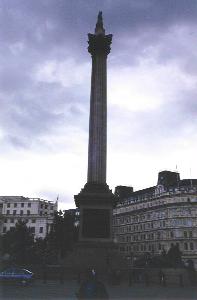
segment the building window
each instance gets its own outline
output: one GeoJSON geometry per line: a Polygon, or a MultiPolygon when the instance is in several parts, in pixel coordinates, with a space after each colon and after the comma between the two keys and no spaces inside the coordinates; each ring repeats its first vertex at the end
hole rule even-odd
{"type": "Polygon", "coordinates": [[[10,214],[10,210],[7,210],[6,213],[8,216],[10,214]]]}
{"type": "Polygon", "coordinates": [[[7,203],[7,207],[10,208],[10,203],[7,203]]]}
{"type": "Polygon", "coordinates": [[[20,210],[20,215],[23,215],[23,210],[20,210]]]}
{"type": "Polygon", "coordinates": [[[184,238],[187,238],[187,233],[188,232],[184,231],[184,238]]]}
{"type": "Polygon", "coordinates": [[[28,207],[31,207],[31,203],[28,203],[28,207]]]}
{"type": "Polygon", "coordinates": [[[40,211],[40,216],[42,216],[42,211],[40,211]]]}
{"type": "Polygon", "coordinates": [[[189,237],[192,238],[192,231],[189,232],[189,237]]]}
{"type": "Polygon", "coordinates": [[[45,205],[45,209],[49,208],[48,207],[48,205],[45,205]]]}
{"type": "Polygon", "coordinates": [[[21,207],[24,207],[24,203],[21,203],[21,207]]]}
{"type": "Polygon", "coordinates": [[[16,210],[13,210],[13,215],[16,215],[16,210]]]}
{"type": "Polygon", "coordinates": [[[4,219],[4,223],[7,223],[7,219],[4,219]]]}
{"type": "Polygon", "coordinates": [[[194,250],[194,247],[193,242],[190,242],[190,250],[194,250]]]}
{"type": "Polygon", "coordinates": [[[170,233],[170,237],[173,238],[174,236],[174,234],[172,230],[170,233]]]}
{"type": "Polygon", "coordinates": [[[39,233],[43,233],[43,227],[40,227],[39,229],[39,233]]]}
{"type": "Polygon", "coordinates": [[[30,227],[31,234],[32,232],[34,235],[35,231],[35,227],[30,227]]]}
{"type": "Polygon", "coordinates": [[[14,207],[17,207],[17,203],[14,203],[14,207]]]}
{"type": "Polygon", "coordinates": [[[188,250],[188,244],[186,243],[184,243],[184,250],[188,250]]]}
{"type": "Polygon", "coordinates": [[[10,220],[10,223],[14,223],[14,219],[12,217],[10,220]]]}
{"type": "Polygon", "coordinates": [[[6,227],[3,227],[3,233],[6,233],[7,230],[6,227]]]}
{"type": "Polygon", "coordinates": [[[36,223],[36,220],[34,219],[32,219],[32,223],[36,223]]]}
{"type": "Polygon", "coordinates": [[[27,210],[27,215],[30,215],[30,210],[27,210]]]}

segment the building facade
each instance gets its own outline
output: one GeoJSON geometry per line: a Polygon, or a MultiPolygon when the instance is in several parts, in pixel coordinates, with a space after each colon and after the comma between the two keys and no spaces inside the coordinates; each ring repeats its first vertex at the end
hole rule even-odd
{"type": "Polygon", "coordinates": [[[119,197],[119,202],[113,213],[113,224],[114,240],[118,243],[119,251],[124,255],[133,259],[143,255],[148,252],[154,255],[160,254],[164,251],[168,251],[172,244],[178,244],[183,256],[183,260],[192,259],[197,266],[197,179],[188,179],[180,180],[179,172],[161,171],[158,176],[158,182],[156,186],[133,192],[132,187],[126,187],[122,186],[116,187],[116,193],[119,197]]]}
{"type": "Polygon", "coordinates": [[[45,200],[38,198],[29,198],[21,196],[0,196],[1,211],[0,224],[0,235],[5,233],[14,227],[19,220],[26,222],[27,227],[29,227],[31,231],[35,238],[44,238],[50,231],[53,221],[54,214],[57,210],[57,202],[55,203],[45,200]]]}

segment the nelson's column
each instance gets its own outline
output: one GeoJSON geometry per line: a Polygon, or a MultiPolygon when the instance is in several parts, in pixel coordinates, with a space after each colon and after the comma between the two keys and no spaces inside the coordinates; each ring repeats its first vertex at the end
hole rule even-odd
{"type": "Polygon", "coordinates": [[[99,12],[96,26],[94,34],[88,34],[88,52],[91,54],[92,60],[91,91],[90,100],[89,133],[88,167],[87,183],[78,195],[75,195],[75,201],[76,205],[80,210],[79,244],[85,249],[110,249],[113,243],[112,232],[112,210],[116,202],[116,198],[106,183],[106,165],[107,143],[107,57],[110,52],[110,47],[112,39],[112,34],[105,35],[105,30],[103,27],[102,12],[99,12]]]}

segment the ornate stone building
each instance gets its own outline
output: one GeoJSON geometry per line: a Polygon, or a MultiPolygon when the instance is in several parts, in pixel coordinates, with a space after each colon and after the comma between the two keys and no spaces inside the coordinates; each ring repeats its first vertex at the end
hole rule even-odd
{"type": "Polygon", "coordinates": [[[134,192],[132,187],[128,187],[120,186],[116,187],[116,193],[119,197],[119,202],[113,213],[113,225],[114,239],[118,244],[120,252],[129,258],[133,259],[148,252],[155,255],[160,254],[163,250],[167,251],[172,244],[178,244],[185,260],[192,258],[197,266],[197,179],[185,179],[181,180],[178,172],[163,171],[159,173],[157,186],[155,186],[134,192]]]}
{"type": "Polygon", "coordinates": [[[0,235],[5,233],[15,226],[16,223],[20,220],[24,221],[31,230],[32,234],[34,234],[35,238],[44,238],[51,228],[53,222],[54,212],[57,211],[57,202],[55,203],[45,200],[38,198],[31,198],[20,196],[0,196],[0,205],[2,206],[1,210],[0,219],[0,235]]]}

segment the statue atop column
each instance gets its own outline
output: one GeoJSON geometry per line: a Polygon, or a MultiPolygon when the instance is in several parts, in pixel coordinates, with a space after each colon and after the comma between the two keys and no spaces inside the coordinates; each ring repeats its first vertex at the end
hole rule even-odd
{"type": "Polygon", "coordinates": [[[103,28],[103,24],[102,11],[99,11],[98,17],[95,29],[95,33],[96,35],[101,34],[105,34],[105,29],[103,28]]]}

